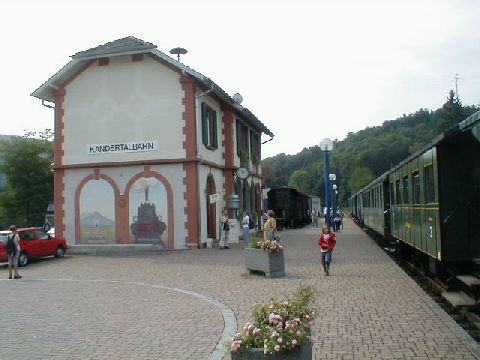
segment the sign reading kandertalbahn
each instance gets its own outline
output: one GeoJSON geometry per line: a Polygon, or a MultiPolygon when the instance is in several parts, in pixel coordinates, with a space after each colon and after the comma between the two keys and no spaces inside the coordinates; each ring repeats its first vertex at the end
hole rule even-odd
{"type": "Polygon", "coordinates": [[[87,145],[87,153],[91,155],[106,154],[120,153],[127,152],[135,152],[154,151],[158,149],[157,141],[152,140],[150,141],[122,142],[123,143],[98,144],[91,144],[87,145]]]}

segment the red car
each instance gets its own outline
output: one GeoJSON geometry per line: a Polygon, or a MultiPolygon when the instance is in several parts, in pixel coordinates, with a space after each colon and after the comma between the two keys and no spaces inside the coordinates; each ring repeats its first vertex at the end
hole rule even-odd
{"type": "MultiPolygon", "coordinates": [[[[17,230],[20,240],[20,245],[21,251],[18,265],[23,266],[27,265],[30,259],[48,256],[63,257],[68,249],[65,239],[56,238],[45,233],[42,229],[34,228],[23,228],[17,230]]],[[[8,259],[6,249],[7,236],[11,231],[0,231],[0,262],[6,262],[8,259]]]]}

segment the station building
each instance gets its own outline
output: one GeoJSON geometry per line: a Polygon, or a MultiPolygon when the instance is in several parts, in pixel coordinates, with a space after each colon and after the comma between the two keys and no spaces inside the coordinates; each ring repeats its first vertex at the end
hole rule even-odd
{"type": "Polygon", "coordinates": [[[54,197],[56,235],[66,239],[69,244],[156,244],[166,249],[197,247],[206,239],[220,237],[219,218],[231,195],[239,194],[240,208],[258,214],[262,205],[261,140],[262,133],[273,138],[272,132],[247,109],[208,78],[158,50],[154,44],[130,36],[74,54],[73,59],[31,94],[36,98],[54,103],[55,128],[54,197]],[[248,169],[247,178],[243,180],[236,176],[238,168],[248,169]]]}

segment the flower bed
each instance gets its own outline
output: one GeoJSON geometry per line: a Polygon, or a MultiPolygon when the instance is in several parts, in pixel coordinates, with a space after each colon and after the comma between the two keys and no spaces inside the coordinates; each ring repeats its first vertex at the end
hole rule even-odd
{"type": "Polygon", "coordinates": [[[295,295],[289,300],[281,302],[272,300],[266,304],[255,306],[253,314],[255,319],[254,323],[247,323],[243,328],[242,332],[235,335],[230,344],[230,348],[233,360],[248,359],[266,359],[274,357],[276,359],[312,359],[312,354],[310,340],[310,323],[314,318],[314,309],[309,306],[315,291],[310,287],[301,287],[295,295]]]}

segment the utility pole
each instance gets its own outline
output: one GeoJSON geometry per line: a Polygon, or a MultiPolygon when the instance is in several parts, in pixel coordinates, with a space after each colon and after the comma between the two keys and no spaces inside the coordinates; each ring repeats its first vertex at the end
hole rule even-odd
{"type": "Polygon", "coordinates": [[[455,89],[456,89],[455,91],[457,99],[457,103],[459,101],[458,86],[458,81],[459,77],[457,76],[460,74],[456,73],[458,74],[455,74],[455,89]]]}

